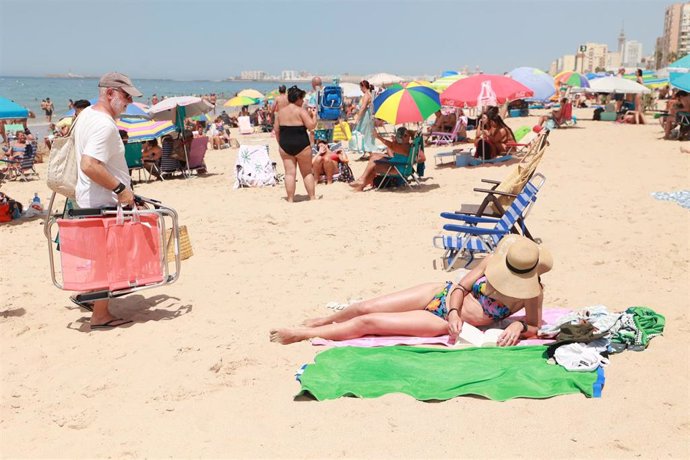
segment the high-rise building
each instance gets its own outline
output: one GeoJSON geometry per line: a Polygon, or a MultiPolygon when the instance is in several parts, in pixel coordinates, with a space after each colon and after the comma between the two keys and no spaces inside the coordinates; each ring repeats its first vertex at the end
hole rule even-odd
{"type": "Polygon", "coordinates": [[[241,79],[246,80],[262,80],[266,78],[267,74],[265,71],[255,70],[251,70],[253,71],[241,71],[240,76],[241,79]]]}
{"type": "Polygon", "coordinates": [[[283,70],[281,73],[281,80],[286,81],[294,81],[299,79],[299,72],[294,70],[283,70]]]}
{"type": "Polygon", "coordinates": [[[585,45],[581,45],[576,61],[575,68],[578,72],[583,73],[595,72],[606,68],[607,63],[608,45],[595,43],[586,43],[585,45]]]}
{"type": "Polygon", "coordinates": [[[666,8],[664,19],[664,33],[657,42],[656,52],[657,67],[664,67],[683,56],[687,54],[690,50],[690,2],[672,4],[666,8]]]}
{"type": "Polygon", "coordinates": [[[622,65],[625,67],[638,67],[642,60],[643,55],[642,48],[642,43],[635,40],[627,40],[624,45],[622,57],[622,65]]]}

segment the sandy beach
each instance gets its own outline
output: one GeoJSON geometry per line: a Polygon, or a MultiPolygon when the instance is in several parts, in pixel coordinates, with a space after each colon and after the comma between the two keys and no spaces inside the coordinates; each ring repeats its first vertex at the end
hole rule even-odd
{"type": "MultiPolygon", "coordinates": [[[[591,110],[579,110],[577,127],[554,131],[539,170],[548,179],[526,224],[553,254],[555,267],[545,278],[545,307],[579,308],[603,303],[615,312],[642,304],[666,316],[666,330],[643,352],[625,352],[611,358],[602,399],[571,395],[542,400],[516,399],[502,403],[471,396],[428,404],[398,393],[375,399],[342,398],[330,401],[294,400],[300,388],[294,373],[323,349],[306,342],[285,346],[269,342],[269,330],[325,314],[327,302],[374,296],[427,281],[443,281],[453,276],[440,269],[441,250],[432,247],[432,239],[441,229],[440,213],[481,199],[473,190],[483,178],[502,179],[513,166],[504,165],[469,168],[434,167],[433,154],[443,149],[427,149],[426,180],[418,188],[353,193],[345,183],[316,187],[320,200],[308,203],[301,179],[297,185],[298,203],[286,204],[284,187],[232,190],[237,148],[207,152],[209,176],[136,185],[136,192],[174,206],[189,231],[195,255],[183,263],[179,282],[113,301],[115,314],[135,320],[131,326],[90,333],[87,313],[79,310],[50,281],[47,250],[41,218],[0,225],[1,344],[0,387],[0,455],[4,458],[510,458],[530,456],[540,458],[688,458],[690,454],[690,329],[689,306],[690,212],[675,203],[655,200],[650,193],[690,189],[690,155],[680,152],[680,142],[659,140],[663,134],[658,122],[640,126],[591,121],[591,110]]],[[[42,180],[2,183],[2,191],[26,204],[37,191],[46,204],[45,163],[37,166],[42,180]]],[[[274,138],[264,133],[239,138],[241,143],[269,143],[272,158],[282,167],[274,138]]],[[[513,127],[536,124],[535,116],[507,121],[513,127]]],[[[356,177],[364,168],[365,162],[351,162],[356,177]]]]}

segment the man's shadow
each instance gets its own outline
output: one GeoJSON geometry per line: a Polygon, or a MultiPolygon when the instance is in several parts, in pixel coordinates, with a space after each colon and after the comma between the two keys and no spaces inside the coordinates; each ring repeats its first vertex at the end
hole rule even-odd
{"type": "MultiPolygon", "coordinates": [[[[127,328],[151,321],[173,320],[178,317],[191,312],[194,307],[190,304],[181,304],[179,298],[169,296],[165,294],[159,294],[147,298],[142,295],[137,294],[111,299],[109,308],[112,314],[116,317],[131,320],[131,323],[115,328],[116,329],[122,329],[127,328]]],[[[85,316],[67,324],[67,327],[82,332],[90,332],[91,330],[89,323],[90,313],[74,305],[69,305],[68,309],[78,310],[85,313],[85,316]]]]}

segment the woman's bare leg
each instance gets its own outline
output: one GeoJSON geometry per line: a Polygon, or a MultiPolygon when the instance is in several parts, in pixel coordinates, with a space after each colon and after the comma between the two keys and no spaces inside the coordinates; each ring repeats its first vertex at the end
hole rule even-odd
{"type": "Polygon", "coordinates": [[[375,161],[383,158],[385,156],[383,154],[375,153],[371,153],[370,157],[365,170],[359,178],[353,182],[348,185],[360,191],[368,184],[367,179],[371,176],[371,172],[375,169],[376,165],[375,161]]]}
{"type": "Polygon", "coordinates": [[[319,182],[320,178],[324,173],[324,163],[325,161],[322,155],[316,155],[312,161],[312,165],[314,178],[317,183],[319,182]]]}
{"type": "Polygon", "coordinates": [[[301,174],[304,181],[305,187],[310,200],[314,200],[316,198],[315,193],[315,180],[312,169],[312,156],[311,154],[312,150],[311,145],[303,150],[295,157],[301,174]]]}
{"type": "Polygon", "coordinates": [[[338,169],[337,162],[330,159],[325,159],[323,162],[323,167],[326,178],[326,184],[333,184],[333,177],[335,173],[336,173],[338,169]]]}
{"type": "Polygon", "coordinates": [[[296,175],[297,161],[294,157],[287,154],[280,148],[280,155],[283,161],[285,172],[285,185],[287,196],[287,202],[293,202],[295,193],[296,185],[296,175]]]}
{"type": "Polygon", "coordinates": [[[425,283],[408,289],[370,299],[357,302],[342,310],[326,317],[317,318],[306,320],[303,324],[304,326],[313,327],[334,323],[343,322],[359,316],[375,313],[381,313],[402,312],[422,309],[430,302],[433,297],[445,287],[445,283],[425,283]]]}
{"type": "Polygon", "coordinates": [[[287,344],[304,340],[315,337],[320,337],[332,340],[344,340],[356,338],[368,335],[380,335],[384,336],[397,335],[425,337],[432,337],[444,334],[448,331],[448,326],[446,321],[429,312],[420,310],[388,313],[372,313],[357,317],[341,323],[336,323],[315,327],[288,328],[272,330],[270,334],[271,341],[287,344]]]}

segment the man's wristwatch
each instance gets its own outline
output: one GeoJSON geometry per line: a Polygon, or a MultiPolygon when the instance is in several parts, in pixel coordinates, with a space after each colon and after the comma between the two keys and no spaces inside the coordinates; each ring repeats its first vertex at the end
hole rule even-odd
{"type": "Polygon", "coordinates": [[[118,195],[126,189],[126,185],[120,182],[112,191],[116,194],[118,194],[118,195]]]}
{"type": "Polygon", "coordinates": [[[528,326],[526,322],[521,320],[522,321],[518,321],[522,324],[522,332],[520,333],[524,333],[528,331],[528,326]]]}

